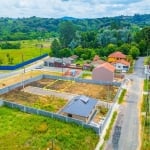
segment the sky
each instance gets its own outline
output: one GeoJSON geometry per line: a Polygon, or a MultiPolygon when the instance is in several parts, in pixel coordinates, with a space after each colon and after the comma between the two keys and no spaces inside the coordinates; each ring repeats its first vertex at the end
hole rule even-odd
{"type": "Polygon", "coordinates": [[[18,18],[35,16],[45,18],[60,18],[66,16],[78,18],[95,18],[108,17],[124,15],[130,16],[136,14],[150,14],[150,0],[0,0],[0,17],[5,17],[18,18]]]}

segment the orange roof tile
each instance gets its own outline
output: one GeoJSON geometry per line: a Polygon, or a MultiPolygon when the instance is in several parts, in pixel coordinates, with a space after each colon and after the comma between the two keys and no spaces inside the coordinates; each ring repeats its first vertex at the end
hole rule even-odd
{"type": "Polygon", "coordinates": [[[122,58],[125,59],[126,58],[126,54],[125,56],[122,52],[117,51],[115,52],[110,54],[108,57],[118,58],[122,58]]]}
{"type": "Polygon", "coordinates": [[[111,71],[112,72],[116,71],[115,70],[115,67],[109,63],[108,62],[104,62],[106,63],[101,64],[95,68],[102,68],[103,67],[111,71]]]}

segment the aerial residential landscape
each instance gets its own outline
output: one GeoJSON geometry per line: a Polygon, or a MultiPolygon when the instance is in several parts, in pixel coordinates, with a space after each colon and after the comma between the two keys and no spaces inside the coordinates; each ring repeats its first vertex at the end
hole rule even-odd
{"type": "Polygon", "coordinates": [[[1,10],[0,17],[0,150],[150,150],[150,46],[150,6],[148,0],[123,1],[119,0],[111,0],[106,2],[102,0],[90,0],[85,1],[79,0],[75,1],[69,0],[46,0],[40,1],[30,0],[22,0],[6,1],[2,0],[0,3],[1,10]]]}

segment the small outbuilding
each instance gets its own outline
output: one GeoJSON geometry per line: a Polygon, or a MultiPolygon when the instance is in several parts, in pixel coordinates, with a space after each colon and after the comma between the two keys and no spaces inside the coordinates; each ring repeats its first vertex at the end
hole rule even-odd
{"type": "Polygon", "coordinates": [[[72,58],[61,58],[52,57],[48,58],[48,59],[44,61],[44,66],[51,67],[69,67],[70,66],[72,62],[72,58]]]}
{"type": "Polygon", "coordinates": [[[93,115],[96,111],[96,106],[98,101],[95,99],[82,95],[78,96],[77,96],[71,101],[66,106],[61,112],[63,115],[73,118],[84,121],[85,122],[86,122],[90,121],[93,116],[93,115]]]}
{"type": "Polygon", "coordinates": [[[114,76],[115,68],[114,66],[107,62],[106,62],[102,64],[101,64],[95,68],[93,69],[92,74],[92,79],[98,81],[105,81],[112,82],[114,80],[114,76]]]}

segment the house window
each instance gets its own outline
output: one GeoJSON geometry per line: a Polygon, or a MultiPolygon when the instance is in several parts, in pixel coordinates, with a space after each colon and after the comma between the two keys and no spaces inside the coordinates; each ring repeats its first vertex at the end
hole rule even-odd
{"type": "Polygon", "coordinates": [[[68,117],[72,117],[72,114],[68,114],[68,117]]]}

